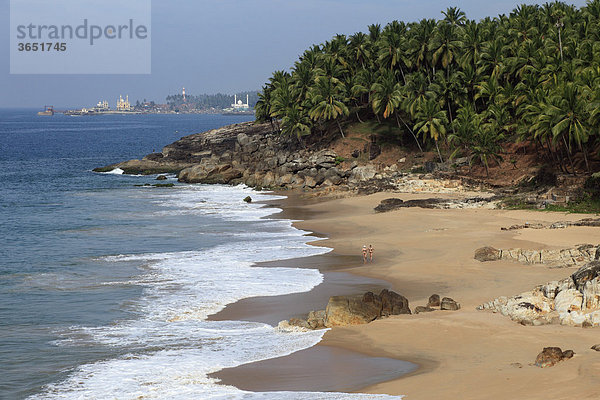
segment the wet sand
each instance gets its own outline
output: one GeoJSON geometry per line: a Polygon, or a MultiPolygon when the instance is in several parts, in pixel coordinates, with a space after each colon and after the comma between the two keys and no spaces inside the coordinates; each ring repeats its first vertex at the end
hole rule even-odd
{"type": "MultiPolygon", "coordinates": [[[[499,314],[475,310],[478,305],[500,296],[513,296],[552,280],[561,279],[573,273],[575,268],[554,269],[539,265],[525,265],[504,261],[481,263],[473,259],[474,250],[487,245],[499,248],[562,248],[584,243],[600,244],[600,229],[575,227],[553,230],[500,231],[501,227],[517,224],[581,219],[587,216],[545,212],[472,209],[442,210],[411,208],[376,215],[372,210],[383,198],[396,197],[404,199],[436,197],[430,194],[400,194],[380,193],[375,195],[342,199],[303,206],[292,204],[293,212],[298,213],[304,208],[308,210],[306,218],[294,225],[300,228],[326,234],[329,238],[314,244],[335,248],[335,256],[348,257],[348,263],[337,264],[333,272],[349,272],[355,275],[384,280],[395,290],[409,298],[411,308],[425,304],[432,293],[453,298],[463,306],[459,311],[396,316],[365,325],[337,328],[328,331],[320,344],[313,349],[331,347],[360,352],[372,357],[384,357],[410,361],[420,365],[416,371],[394,379],[381,372],[377,383],[358,389],[350,385],[346,390],[403,395],[408,399],[503,399],[507,398],[538,399],[600,399],[600,354],[589,348],[600,341],[600,328],[587,329],[564,326],[522,326],[499,314]],[[555,346],[576,351],[575,357],[554,367],[542,369],[531,365],[542,347],[555,346]],[[372,243],[375,248],[375,264],[362,266],[359,253],[362,245],[372,243]]],[[[216,374],[227,383],[242,387],[253,369],[266,372],[252,381],[252,389],[269,391],[278,386],[269,376],[269,371],[284,370],[285,363],[315,366],[310,357],[319,357],[319,351],[313,350],[299,356],[299,362],[291,356],[244,366],[244,374],[236,376],[226,371],[216,374]]],[[[301,390],[309,390],[315,377],[290,370],[301,390]]],[[[331,362],[335,365],[322,372],[327,373],[346,365],[331,352],[331,362]]],[[[296,300],[291,314],[303,312],[296,300]]],[[[319,296],[344,294],[322,292],[319,296]]],[[[305,313],[313,309],[306,302],[305,313]]],[[[317,386],[326,379],[321,376],[317,386]]]]}
{"type": "MultiPolygon", "coordinates": [[[[337,346],[321,344],[286,356],[223,370],[213,375],[225,384],[232,385],[244,390],[257,391],[280,391],[353,392],[376,383],[392,379],[415,370],[417,365],[409,362],[379,355],[374,356],[337,346]]],[[[295,317],[304,319],[309,311],[325,309],[329,298],[333,295],[356,295],[391,287],[389,283],[380,279],[364,277],[344,271],[363,265],[361,255],[340,255],[332,252],[322,255],[259,263],[262,267],[315,268],[323,274],[323,282],[308,292],[277,296],[269,296],[248,298],[229,305],[217,314],[210,316],[208,320],[239,320],[261,322],[275,326],[281,321],[295,317]]],[[[271,215],[270,218],[284,218],[298,221],[318,218],[318,213],[305,206],[303,201],[297,194],[291,193],[287,199],[268,202],[265,206],[283,208],[281,212],[271,215]]],[[[324,237],[323,233],[311,231],[306,234],[318,238],[324,237]]],[[[320,241],[315,241],[313,245],[319,245],[320,241]]]]}

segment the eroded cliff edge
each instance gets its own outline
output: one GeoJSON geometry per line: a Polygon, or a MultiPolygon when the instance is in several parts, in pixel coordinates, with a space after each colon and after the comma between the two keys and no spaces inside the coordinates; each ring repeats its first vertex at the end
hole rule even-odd
{"type": "Polygon", "coordinates": [[[431,191],[461,191],[464,185],[459,179],[430,179],[401,171],[398,165],[380,165],[370,161],[379,155],[371,148],[362,155],[364,159],[352,158],[345,159],[329,148],[326,142],[321,142],[305,147],[295,138],[282,136],[268,123],[245,122],[186,136],[162,149],[161,153],[150,154],[139,160],[130,160],[95,169],[96,172],[106,172],[119,168],[127,174],[150,174],[175,173],[181,182],[215,184],[245,184],[252,187],[277,188],[327,189],[332,187],[343,190],[356,190],[371,193],[384,190],[431,191]]]}

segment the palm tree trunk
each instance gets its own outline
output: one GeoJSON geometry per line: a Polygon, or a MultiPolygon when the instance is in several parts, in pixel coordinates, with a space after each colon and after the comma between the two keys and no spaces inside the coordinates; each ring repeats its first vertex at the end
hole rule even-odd
{"type": "MultiPolygon", "coordinates": [[[[556,155],[553,150],[552,145],[548,137],[546,135],[546,141],[550,160],[553,164],[558,165],[560,170],[564,172],[564,168],[561,161],[560,160],[556,155]]],[[[541,140],[538,139],[540,142],[541,145],[541,140]]],[[[543,144],[541,148],[544,148],[543,144]]]]}
{"type": "Polygon", "coordinates": [[[583,146],[580,143],[580,148],[583,154],[586,166],[586,169],[588,173],[592,173],[591,172],[588,160],[587,153],[587,149],[583,146]]]}
{"type": "Polygon", "coordinates": [[[447,100],[448,109],[450,120],[450,124],[454,135],[456,135],[456,134],[453,122],[453,118],[451,110],[450,102],[448,101],[447,100]]]}
{"type": "Polygon", "coordinates": [[[355,111],[357,118],[360,123],[364,123],[361,119],[359,115],[358,111],[355,111]]]}
{"type": "Polygon", "coordinates": [[[436,147],[441,163],[445,162],[444,161],[441,155],[441,153],[438,145],[438,141],[436,139],[435,141],[436,147]]]}
{"type": "MultiPolygon", "coordinates": [[[[422,154],[423,152],[423,150],[416,136],[411,128],[400,118],[400,119],[409,131],[413,136],[418,146],[422,154]]],[[[397,113],[394,113],[397,121],[398,127],[401,128],[398,115],[397,113]]]]}
{"type": "Polygon", "coordinates": [[[570,164],[573,171],[573,175],[575,176],[577,175],[576,172],[570,153],[569,148],[568,146],[565,138],[564,135],[562,137],[565,148],[570,164]]]}
{"type": "Polygon", "coordinates": [[[406,85],[406,80],[404,72],[402,66],[400,66],[401,76],[402,74],[404,85],[406,85]]]}
{"type": "Polygon", "coordinates": [[[273,119],[271,117],[269,120],[271,128],[271,133],[275,134],[273,133],[275,133],[275,128],[273,123],[273,119]]]}
{"type": "Polygon", "coordinates": [[[336,119],[336,122],[342,137],[343,138],[345,138],[345,136],[341,126],[338,119],[336,119]]]}

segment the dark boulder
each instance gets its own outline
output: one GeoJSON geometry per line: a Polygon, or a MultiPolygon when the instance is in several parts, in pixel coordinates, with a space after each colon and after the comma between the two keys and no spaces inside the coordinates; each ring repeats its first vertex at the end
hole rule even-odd
{"type": "Polygon", "coordinates": [[[326,318],[325,323],[326,327],[330,327],[350,325],[365,324],[370,322],[378,318],[380,314],[380,306],[375,301],[371,302],[363,302],[363,296],[356,297],[340,296],[335,296],[330,298],[326,309],[326,318]]]}
{"type": "Polygon", "coordinates": [[[487,246],[477,249],[475,252],[474,259],[482,262],[495,261],[501,259],[501,251],[492,247],[487,246]]]}
{"type": "Polygon", "coordinates": [[[379,156],[381,153],[381,148],[378,144],[374,143],[371,143],[369,149],[369,160],[372,160],[379,156]]]}
{"type": "Polygon", "coordinates": [[[542,352],[538,354],[535,361],[535,365],[542,368],[546,367],[550,367],[564,360],[569,359],[573,357],[575,353],[571,350],[567,350],[563,352],[559,347],[545,347],[542,352]]]}
{"type": "Polygon", "coordinates": [[[405,297],[394,292],[385,289],[378,295],[372,292],[368,292],[361,296],[335,296],[330,298],[325,313],[325,326],[329,327],[349,325],[364,324],[368,323],[376,319],[393,315],[407,314],[411,314],[408,301],[405,297]]]}
{"type": "Polygon", "coordinates": [[[583,289],[586,283],[587,282],[592,280],[599,276],[600,272],[600,261],[592,261],[579,269],[579,270],[572,274],[571,277],[576,286],[579,291],[583,291],[583,289]]]}
{"type": "Polygon", "coordinates": [[[414,310],[414,314],[418,314],[427,312],[431,312],[435,311],[435,309],[430,307],[421,306],[417,306],[414,310]]]}
{"type": "Polygon", "coordinates": [[[400,208],[401,206],[404,202],[402,199],[396,198],[388,198],[390,199],[385,199],[381,201],[379,205],[373,209],[377,212],[385,212],[394,210],[400,208]]]}
{"type": "Polygon", "coordinates": [[[440,309],[442,310],[446,310],[455,311],[460,309],[460,304],[451,298],[447,297],[444,297],[441,301],[440,309]]]}
{"type": "Polygon", "coordinates": [[[440,297],[438,294],[434,294],[429,297],[427,307],[439,307],[441,303],[440,297]]]}
{"type": "Polygon", "coordinates": [[[411,314],[409,307],[408,299],[401,295],[392,291],[385,289],[381,291],[379,296],[382,306],[380,316],[385,316],[407,314],[411,314]]]}

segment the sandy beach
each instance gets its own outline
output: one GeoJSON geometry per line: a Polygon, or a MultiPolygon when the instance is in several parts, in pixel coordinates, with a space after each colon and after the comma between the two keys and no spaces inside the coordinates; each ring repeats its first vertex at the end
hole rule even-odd
{"type": "MultiPolygon", "coordinates": [[[[600,243],[599,228],[573,227],[562,229],[503,231],[499,228],[516,224],[576,220],[587,216],[545,212],[478,209],[451,209],[447,210],[408,208],[376,215],[372,209],[384,198],[398,197],[404,200],[433,197],[437,195],[379,193],[371,196],[355,197],[299,205],[297,199],[290,207],[290,215],[302,215],[303,221],[295,223],[299,228],[324,234],[329,239],[317,241],[314,245],[334,248],[330,266],[323,269],[364,277],[364,281],[354,281],[345,287],[326,287],[306,305],[304,312],[325,307],[328,296],[360,292],[371,284],[373,291],[386,285],[409,299],[411,308],[425,304],[432,293],[454,298],[463,307],[457,312],[438,311],[416,315],[395,316],[365,325],[335,328],[327,332],[322,343],[312,349],[328,347],[359,353],[372,357],[383,357],[412,362],[419,366],[415,371],[394,379],[382,373],[376,384],[360,388],[348,387],[349,391],[406,395],[408,399],[543,399],[600,398],[600,354],[589,347],[600,342],[599,328],[586,329],[559,325],[522,326],[499,314],[476,310],[476,306],[500,296],[513,296],[549,281],[565,278],[578,268],[551,268],[541,265],[524,265],[507,261],[481,263],[473,259],[474,250],[481,247],[541,249],[569,247],[580,243],[600,243]],[[555,346],[576,351],[575,357],[549,369],[531,366],[542,347],[555,346]],[[359,251],[364,243],[375,246],[375,263],[363,265],[359,251]]],[[[310,351],[307,356],[291,356],[240,367],[216,374],[225,383],[242,386],[249,371],[264,371],[253,376],[252,390],[276,390],[269,382],[268,369],[287,363],[311,363],[310,351]],[[236,373],[242,367],[244,373],[236,373]]],[[[248,299],[227,308],[223,313],[244,313],[264,299],[248,299]]],[[[292,317],[302,312],[298,297],[287,316],[292,317]]],[[[312,390],[310,379],[305,376],[303,390],[312,390]]],[[[340,357],[339,369],[345,365],[344,357],[340,357]]],[[[340,390],[339,386],[325,390],[340,390]]],[[[279,308],[285,310],[285,302],[279,308]]]]}

